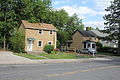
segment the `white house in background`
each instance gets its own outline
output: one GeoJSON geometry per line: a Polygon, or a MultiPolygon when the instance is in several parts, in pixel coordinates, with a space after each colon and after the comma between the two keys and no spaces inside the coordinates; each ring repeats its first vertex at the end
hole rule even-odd
{"type": "MultiPolygon", "coordinates": [[[[118,46],[118,40],[113,40],[111,41],[100,39],[99,42],[102,43],[103,47],[106,47],[104,46],[108,47],[112,47],[117,48],[118,46]]],[[[106,33],[101,32],[98,30],[90,30],[93,32],[99,37],[105,37],[111,35],[106,33]]]]}

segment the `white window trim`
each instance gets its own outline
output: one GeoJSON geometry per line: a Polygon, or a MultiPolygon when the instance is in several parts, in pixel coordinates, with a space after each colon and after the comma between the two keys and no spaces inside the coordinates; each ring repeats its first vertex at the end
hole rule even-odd
{"type": "Polygon", "coordinates": [[[37,42],[37,46],[40,47],[44,46],[43,45],[43,41],[42,40],[38,40],[37,42]],[[39,46],[39,41],[41,41],[41,46],[39,46]]]}
{"type": "MultiPolygon", "coordinates": [[[[43,29],[42,31],[41,29],[42,33],[41,34],[43,34],[43,29]]],[[[39,33],[40,35],[39,31],[38,29],[38,35],[39,33]]]]}
{"type": "Polygon", "coordinates": [[[50,42],[52,43],[50,44],[53,45],[52,41],[50,41],[49,40],[47,44],[50,45],[49,43],[50,42]]]}
{"type": "Polygon", "coordinates": [[[53,35],[54,35],[54,31],[51,30],[52,32],[52,34],[50,34],[50,32],[49,30],[49,35],[53,35]]]}

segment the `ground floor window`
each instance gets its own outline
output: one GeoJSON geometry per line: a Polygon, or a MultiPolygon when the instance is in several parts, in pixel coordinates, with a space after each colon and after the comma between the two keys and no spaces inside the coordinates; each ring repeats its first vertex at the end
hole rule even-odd
{"type": "Polygon", "coordinates": [[[52,41],[48,41],[48,45],[52,45],[52,41]]]}
{"type": "Polygon", "coordinates": [[[42,41],[38,41],[38,46],[41,47],[42,47],[42,41]]]}

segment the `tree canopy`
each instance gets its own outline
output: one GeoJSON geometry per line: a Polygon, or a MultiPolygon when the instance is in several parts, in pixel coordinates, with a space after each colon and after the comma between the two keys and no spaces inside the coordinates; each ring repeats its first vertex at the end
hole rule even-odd
{"type": "Polygon", "coordinates": [[[67,12],[64,10],[63,9],[57,10],[53,8],[52,9],[51,0],[0,0],[0,47],[4,48],[8,46],[7,45],[11,44],[10,43],[10,38],[13,37],[16,31],[19,27],[21,23],[21,20],[26,20],[30,22],[35,22],[48,23],[52,24],[59,30],[58,33],[58,40],[61,44],[65,44],[66,41],[71,38],[72,33],[77,29],[84,29],[84,25],[82,23],[82,19],[80,19],[75,13],[73,16],[69,16],[67,12]]]}
{"type": "MultiPolygon", "coordinates": [[[[119,40],[118,45],[118,53],[120,56],[120,0],[113,0],[115,1],[111,1],[111,5],[108,7],[106,8],[108,9],[104,9],[108,12],[110,12],[104,16],[105,21],[106,19],[105,25],[107,25],[106,29],[107,31],[108,32],[114,34],[117,34],[117,36],[115,35],[111,35],[114,36],[119,37],[117,39],[119,40]],[[116,33],[116,32],[117,32],[118,33],[116,33]]],[[[114,38],[114,37],[113,36],[113,38],[114,38]]]]}

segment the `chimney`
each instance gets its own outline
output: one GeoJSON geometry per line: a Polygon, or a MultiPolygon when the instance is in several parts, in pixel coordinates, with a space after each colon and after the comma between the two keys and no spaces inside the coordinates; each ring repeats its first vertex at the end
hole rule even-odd
{"type": "Polygon", "coordinates": [[[86,31],[89,31],[90,29],[90,27],[86,27],[86,31]]]}

